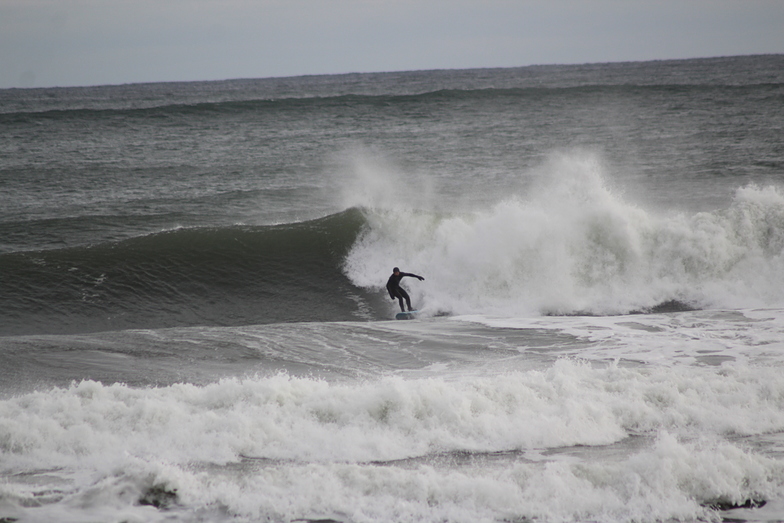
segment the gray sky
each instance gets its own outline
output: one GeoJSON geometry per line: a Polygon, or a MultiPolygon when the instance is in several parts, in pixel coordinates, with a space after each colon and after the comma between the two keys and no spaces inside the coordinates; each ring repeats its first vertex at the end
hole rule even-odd
{"type": "Polygon", "coordinates": [[[0,0],[0,88],[89,85],[161,81],[185,81],[332,73],[482,67],[506,67],[539,64],[600,62],[720,56],[765,53],[784,53],[784,0],[248,0],[0,0]]]}

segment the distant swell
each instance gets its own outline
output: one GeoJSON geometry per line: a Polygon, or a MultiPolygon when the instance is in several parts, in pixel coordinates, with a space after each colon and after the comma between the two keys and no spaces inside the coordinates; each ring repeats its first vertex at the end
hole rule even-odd
{"type": "Polygon", "coordinates": [[[582,97],[639,95],[658,96],[662,94],[694,96],[698,93],[722,92],[721,96],[737,97],[754,96],[781,98],[781,84],[773,82],[749,85],[690,85],[674,84],[642,85],[630,84],[618,85],[540,86],[496,88],[447,88],[421,92],[398,94],[341,94],[321,97],[317,96],[272,98],[259,98],[190,103],[185,101],[147,107],[77,107],[30,111],[0,112],[0,124],[12,125],[48,121],[97,121],[120,117],[146,120],[175,121],[181,118],[200,116],[209,118],[262,113],[278,113],[295,114],[299,112],[311,113],[315,110],[321,111],[370,108],[395,112],[395,107],[405,107],[418,104],[505,101],[560,99],[568,93],[578,98],[582,97]]]}
{"type": "Polygon", "coordinates": [[[359,210],[348,211],[309,222],[275,226],[180,229],[98,246],[2,255],[0,259],[0,307],[6,316],[0,328],[0,335],[43,333],[68,333],[135,328],[155,328],[195,325],[234,325],[294,321],[332,321],[356,319],[367,313],[365,293],[351,284],[341,271],[342,261],[365,223],[359,210]]]}

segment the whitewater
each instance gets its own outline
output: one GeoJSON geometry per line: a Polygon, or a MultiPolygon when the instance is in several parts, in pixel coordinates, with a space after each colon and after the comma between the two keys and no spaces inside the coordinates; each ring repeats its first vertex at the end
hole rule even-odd
{"type": "MultiPolygon", "coordinates": [[[[342,521],[406,520],[494,521],[501,520],[719,520],[718,509],[751,521],[775,520],[781,512],[784,380],[780,373],[783,316],[779,310],[588,318],[518,321],[460,318],[435,326],[401,322],[372,325],[303,326],[294,333],[268,327],[129,333],[118,341],[113,334],[88,340],[102,349],[80,347],[87,340],[70,340],[70,351],[91,353],[91,374],[111,364],[123,366],[131,379],[147,355],[117,355],[118,344],[174,346],[176,342],[234,348],[234,374],[256,354],[265,361],[288,360],[293,372],[225,378],[206,384],[181,383],[155,387],[87,380],[3,400],[4,468],[11,471],[3,487],[4,513],[28,521],[118,521],[327,520],[342,521]],[[320,339],[324,347],[315,358],[311,346],[290,350],[301,339],[320,339]],[[347,344],[346,331],[365,340],[347,344]],[[450,343],[432,341],[439,329],[450,343]],[[310,360],[308,373],[294,364],[310,360]],[[339,375],[351,367],[355,376],[339,375]]],[[[222,356],[202,359],[199,364],[229,370],[222,356]]]]}
{"type": "Polygon", "coordinates": [[[763,522],[784,520],[784,150],[779,136],[784,125],[784,57],[776,55],[678,61],[160,84],[0,91],[0,201],[0,522],[382,522],[763,522]],[[402,280],[420,314],[415,321],[398,321],[384,286],[393,266],[426,278],[402,280]]]}
{"type": "MultiPolygon", "coordinates": [[[[483,313],[520,315],[543,314],[617,314],[649,310],[673,301],[685,308],[782,306],[782,249],[784,245],[784,198],[777,186],[738,188],[728,209],[693,214],[675,213],[660,215],[627,202],[609,187],[599,158],[587,152],[560,153],[539,168],[541,178],[526,197],[513,196],[479,212],[454,216],[418,213],[392,206],[372,207],[368,228],[346,258],[347,275],[360,287],[378,286],[389,260],[401,252],[409,253],[410,264],[432,276],[421,298],[426,308],[457,314],[483,313]]],[[[410,200],[385,188],[382,193],[393,201],[410,200]]]]}

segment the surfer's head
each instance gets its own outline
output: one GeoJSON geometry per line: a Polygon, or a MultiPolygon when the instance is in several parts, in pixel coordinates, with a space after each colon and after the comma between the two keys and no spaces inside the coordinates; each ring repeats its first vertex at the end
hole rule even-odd
{"type": "Polygon", "coordinates": [[[393,269],[393,273],[396,274],[400,272],[399,268],[398,267],[394,267],[393,269]]]}

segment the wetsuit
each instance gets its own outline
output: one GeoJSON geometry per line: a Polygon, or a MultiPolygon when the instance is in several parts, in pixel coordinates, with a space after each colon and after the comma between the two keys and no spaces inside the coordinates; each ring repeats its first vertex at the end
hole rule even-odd
{"type": "Polygon", "coordinates": [[[418,278],[421,282],[425,278],[414,274],[397,271],[397,274],[393,273],[390,277],[386,285],[388,291],[391,298],[399,300],[400,308],[402,312],[405,312],[404,305],[404,299],[409,311],[412,310],[410,298],[406,291],[399,286],[401,279],[406,276],[418,278]]]}

